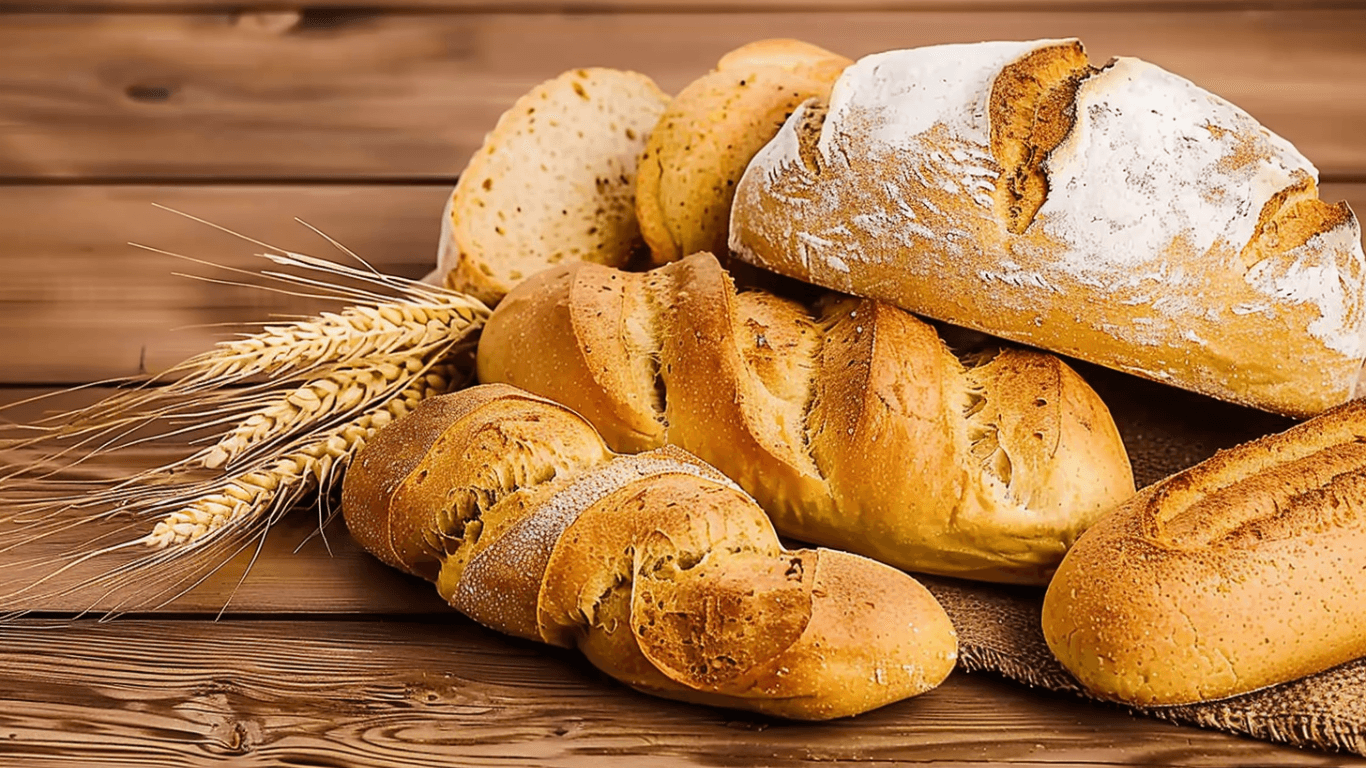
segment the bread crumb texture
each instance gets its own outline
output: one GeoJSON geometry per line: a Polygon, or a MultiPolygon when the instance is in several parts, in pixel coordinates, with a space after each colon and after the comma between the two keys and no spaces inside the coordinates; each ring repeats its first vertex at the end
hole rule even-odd
{"type": "Polygon", "coordinates": [[[1082,684],[1102,696],[1144,706],[1183,704],[1233,696],[1320,672],[1366,654],[1366,508],[1366,403],[1355,401],[1283,432],[1222,452],[1199,465],[1146,489],[1084,534],[1064,560],[1046,594],[1042,617],[1045,640],[1058,659],[1082,684]]]}
{"type": "Polygon", "coordinates": [[[1312,415],[1351,397],[1366,351],[1366,265],[1358,222],[1347,206],[1317,200],[1317,170],[1299,152],[1234,105],[1157,66],[1129,57],[1093,67],[1075,39],[936,46],[866,56],[844,71],[825,102],[803,104],[749,165],[736,190],[728,246],[745,261],[836,289],[886,300],[927,315],[1241,403],[1292,415],[1312,415]]]}
{"type": "Polygon", "coordinates": [[[557,262],[583,260],[623,266],[642,245],[635,214],[635,179],[638,156],[670,98],[644,75],[607,68],[574,69],[536,87],[505,112],[460,176],[444,215],[437,269],[448,287],[473,295],[491,305],[523,279],[557,262]]]}

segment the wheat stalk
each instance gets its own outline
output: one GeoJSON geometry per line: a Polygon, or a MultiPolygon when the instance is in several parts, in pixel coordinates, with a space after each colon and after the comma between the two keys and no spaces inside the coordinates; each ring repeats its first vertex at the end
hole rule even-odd
{"type": "MultiPolygon", "coordinates": [[[[339,426],[315,434],[311,441],[278,458],[268,467],[239,472],[224,477],[218,490],[198,496],[157,522],[145,542],[152,547],[165,548],[203,541],[246,517],[259,514],[273,506],[291,506],[311,490],[329,485],[376,431],[408,412],[426,397],[450,391],[453,370],[422,371],[419,358],[409,356],[406,368],[389,365],[378,378],[394,382],[404,373],[416,376],[397,396],[339,426]]],[[[243,453],[255,441],[266,440],[282,421],[258,420],[259,413],[221,441],[206,458],[205,466],[222,466],[243,453]],[[244,438],[244,428],[255,422],[258,426],[244,438]],[[233,453],[222,447],[230,443],[233,453]]],[[[268,410],[301,416],[341,404],[335,393],[342,391],[332,377],[326,380],[338,389],[323,388],[332,400],[299,398],[298,393],[315,391],[317,384],[299,389],[268,410]]],[[[359,400],[374,390],[369,386],[353,384],[349,391],[365,390],[354,397],[359,400]]]]}
{"type": "Polygon", "coordinates": [[[296,253],[276,251],[262,256],[295,272],[261,271],[267,279],[288,284],[287,292],[347,301],[349,307],[288,323],[277,323],[223,342],[157,376],[134,382],[96,404],[26,425],[0,424],[0,455],[23,456],[0,479],[0,553],[15,553],[43,538],[106,527],[56,562],[0,560],[0,584],[18,585],[0,600],[90,593],[96,601],[132,586],[134,605],[159,605],[176,597],[268,531],[273,523],[313,492],[325,503],[351,458],[377,429],[410,411],[421,399],[459,387],[468,377],[461,363],[489,311],[481,302],[460,293],[296,253]],[[191,437],[191,454],[163,466],[111,477],[71,478],[114,454],[151,441],[181,440],[191,437]],[[71,586],[49,586],[70,569],[105,560],[118,563],[71,586]],[[26,569],[24,576],[6,578],[6,569],[26,569]]]}

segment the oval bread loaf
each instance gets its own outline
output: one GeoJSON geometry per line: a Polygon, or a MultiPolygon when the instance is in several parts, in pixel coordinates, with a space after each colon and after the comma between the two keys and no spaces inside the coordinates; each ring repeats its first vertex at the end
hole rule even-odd
{"type": "Polygon", "coordinates": [[[534,88],[505,112],[461,174],[444,213],[435,277],[449,288],[468,293],[493,306],[523,278],[561,261],[585,260],[623,267],[643,245],[635,215],[635,176],[639,154],[669,100],[648,77],[637,73],[601,68],[573,69],[534,88]]]}
{"type": "Polygon", "coordinates": [[[1092,521],[1134,492],[1132,474],[1124,447],[1106,406],[1078,375],[1052,354],[1009,349],[959,360],[927,324],[888,304],[839,296],[813,308],[760,291],[738,293],[711,254],[697,254],[646,274],[633,274],[589,264],[562,265],[535,276],[509,294],[483,329],[477,361],[480,380],[509,383],[561,401],[593,422],[615,450],[636,451],[676,444],[711,463],[756,497],[784,535],[853,551],[911,570],[1004,582],[1044,584],[1067,548],[1092,521]]]}
{"type": "Polygon", "coordinates": [[[1359,224],[1348,206],[1318,200],[1316,169],[1304,156],[1237,107],[1154,65],[1126,57],[1094,68],[1075,39],[938,46],[870,55],[843,71],[826,104],[807,102],[751,162],[735,193],[729,246],[740,260],[838,290],[881,299],[926,315],[1247,405],[1296,416],[1313,415],[1354,396],[1366,351],[1366,271],[1359,224]]]}
{"type": "Polygon", "coordinates": [[[1083,685],[1102,696],[1142,706],[1174,705],[1232,696],[1315,673],[1366,654],[1366,401],[1357,401],[1287,430],[1219,453],[1203,463],[1148,488],[1090,529],[1066,556],[1046,594],[1042,617],[1044,635],[1054,654],[1083,685]]]}
{"type": "Polygon", "coordinates": [[[668,263],[700,250],[725,255],[733,190],[753,155],[774,135],[795,108],[810,97],[825,97],[849,59],[797,40],[765,40],[749,44],[725,55],[714,70],[690,84],[671,101],[650,136],[637,175],[636,204],[641,231],[656,264],[668,263]]]}
{"type": "Polygon", "coordinates": [[[504,633],[581,650],[599,669],[637,689],[665,697],[802,719],[824,719],[851,715],[923,692],[942,682],[956,661],[956,637],[947,615],[926,589],[908,575],[865,558],[831,550],[785,550],[762,510],[724,475],[674,447],[632,456],[614,456],[586,420],[561,405],[497,384],[425,400],[413,412],[377,433],[348,468],[343,486],[342,513],[356,541],[388,564],[435,582],[440,595],[469,617],[504,633]]]}

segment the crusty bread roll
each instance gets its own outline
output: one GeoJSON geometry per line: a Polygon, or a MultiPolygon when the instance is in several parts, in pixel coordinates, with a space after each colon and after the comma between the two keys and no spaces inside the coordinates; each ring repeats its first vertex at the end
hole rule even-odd
{"type": "Polygon", "coordinates": [[[505,386],[486,386],[423,401],[413,412],[378,433],[348,468],[343,489],[343,512],[353,537],[388,564],[433,581],[451,605],[489,627],[514,635],[581,650],[600,669],[639,690],[678,699],[802,719],[823,719],[850,715],[926,691],[947,677],[956,659],[956,635],[943,609],[915,579],[874,561],[834,550],[784,550],[760,507],[718,472],[674,447],[623,458],[611,455],[592,426],[567,408],[505,386]]]}
{"type": "Polygon", "coordinates": [[[521,279],[560,261],[586,260],[621,267],[643,246],[635,216],[634,184],[638,157],[669,98],[644,74],[591,67],[569,71],[534,88],[504,113],[461,175],[446,207],[434,280],[493,305],[521,279]]]}
{"type": "Polygon", "coordinates": [[[724,255],[728,234],[730,204],[735,186],[753,155],[776,133],[793,109],[808,98],[825,96],[849,60],[806,42],[782,39],[753,42],[725,55],[711,72],[691,83],[668,105],[649,138],[637,175],[636,204],[641,231],[656,264],[668,263],[700,250],[724,255]]]}
{"type": "Polygon", "coordinates": [[[1265,129],[1244,111],[1172,74],[1137,59],[1121,58],[1095,69],[1076,40],[938,46],[867,56],[843,72],[826,105],[808,101],[752,161],[736,190],[729,247],[742,260],[838,290],[886,300],[913,311],[1243,404],[1296,416],[1311,415],[1353,397],[1366,353],[1366,265],[1358,222],[1347,206],[1317,200],[1317,169],[1288,143],[1265,129]]]}
{"type": "Polygon", "coordinates": [[[1134,493],[1128,458],[1107,408],[1081,378],[1053,355],[1012,349],[960,361],[928,325],[885,303],[834,296],[815,309],[756,290],[737,295],[727,275],[710,254],[698,254],[643,275],[588,264],[563,265],[533,277],[509,294],[483,329],[477,361],[480,380],[509,383],[561,401],[593,422],[616,451],[635,451],[676,444],[710,462],[759,500],[783,535],[864,554],[912,570],[996,581],[1044,584],[1074,538],[1102,513],[1134,493]]]}
{"type": "Polygon", "coordinates": [[[1171,705],[1227,697],[1312,674],[1366,654],[1366,401],[1356,401],[1280,433],[1238,446],[1148,488],[1090,529],[1066,556],[1046,594],[1042,617],[1044,636],[1055,655],[1080,682],[1099,695],[1142,706],[1171,705]]]}

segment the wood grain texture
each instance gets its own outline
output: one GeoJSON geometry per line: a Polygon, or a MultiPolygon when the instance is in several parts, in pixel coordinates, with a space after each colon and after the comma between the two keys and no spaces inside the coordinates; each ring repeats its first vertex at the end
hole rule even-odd
{"type": "Polygon", "coordinates": [[[325,304],[257,289],[207,283],[176,275],[179,271],[231,280],[244,277],[128,246],[133,241],[229,266],[257,271],[274,266],[255,255],[264,249],[153,206],[159,203],[203,218],[279,247],[345,261],[346,257],[293,218],[301,218],[332,236],[385,272],[418,278],[434,267],[442,207],[450,190],[443,186],[237,186],[212,188],[133,186],[0,188],[0,329],[1,383],[32,382],[79,383],[160,370],[208,347],[230,330],[216,324],[264,322],[282,315],[315,312],[325,304]]]}
{"type": "Polygon", "coordinates": [[[1360,139],[1366,118],[1366,10],[1248,10],[1182,11],[865,11],[838,13],[591,13],[587,14],[298,12],[177,14],[11,14],[0,20],[0,174],[11,179],[152,178],[397,179],[454,177],[504,109],[534,84],[576,66],[609,66],[645,71],[672,93],[710,68],[722,53],[754,39],[782,36],[800,37],[849,55],[936,43],[1078,35],[1098,61],[1124,53],[1150,60],[1228,98],[1298,145],[1329,179],[1366,177],[1366,146],[1360,139]]]}
{"type": "MultiPolygon", "coordinates": [[[[1361,5],[1355,0],[1147,0],[957,0],[842,0],[836,4],[828,0],[334,0],[332,0],[327,0],[326,7],[368,11],[409,12],[414,11],[456,13],[571,13],[588,14],[656,12],[759,12],[778,13],[796,11],[847,12],[861,10],[938,11],[950,8],[973,10],[1050,11],[1084,8],[1128,12],[1135,9],[1188,11],[1193,9],[1280,10],[1300,10],[1361,5]]],[[[234,0],[7,0],[0,13],[46,12],[56,10],[83,12],[216,11],[237,12],[244,8],[262,7],[274,10],[306,10],[317,5],[311,0],[272,0],[250,3],[234,0]]]]}
{"type": "Polygon", "coordinates": [[[64,761],[86,765],[350,765],[354,766],[537,765],[583,766],[628,765],[795,766],[899,763],[1206,766],[1231,764],[1342,765],[1361,762],[1133,718],[1120,710],[1032,692],[988,676],[955,675],[936,691],[850,720],[800,725],[660,700],[631,692],[593,670],[578,655],[498,636],[454,616],[419,622],[284,621],[222,622],[180,621],[53,624],[26,622],[0,628],[0,754],[17,765],[64,761]]]}
{"type": "MultiPolygon", "coordinates": [[[[450,610],[431,585],[384,565],[355,544],[339,518],[325,528],[325,536],[316,536],[319,526],[317,509],[300,505],[272,529],[258,552],[254,541],[238,555],[227,560],[211,578],[169,604],[154,608],[158,615],[228,616],[234,618],[267,615],[380,615],[447,614],[450,610]]],[[[96,617],[118,605],[119,599],[146,588],[111,594],[91,589],[70,590],[118,560],[106,559],[76,568],[26,594],[0,600],[0,612],[18,611],[69,616],[86,613],[96,617]]],[[[69,534],[47,538],[0,554],[0,595],[6,595],[47,575],[42,567],[28,569],[18,565],[29,559],[40,564],[63,563],[73,553],[92,551],[88,542],[94,534],[114,527],[96,523],[69,534]]],[[[177,450],[163,448],[140,455],[143,468],[181,454],[177,450]]],[[[118,535],[117,540],[129,540],[145,530],[118,535]]],[[[185,580],[176,591],[193,585],[185,580]]],[[[145,573],[134,582],[146,584],[145,573]]]]}
{"type": "MultiPolygon", "coordinates": [[[[165,187],[129,186],[0,186],[0,312],[0,361],[0,385],[37,382],[74,384],[162,369],[212,345],[226,330],[216,324],[261,322],[277,315],[316,311],[322,305],[253,289],[204,283],[175,275],[180,270],[209,276],[213,270],[127,246],[129,240],[233,266],[258,270],[269,265],[254,256],[262,249],[152,206],[158,203],[188,212],[272,244],[320,256],[337,253],[326,242],[293,220],[297,216],[324,230],[385,271],[418,278],[434,265],[441,211],[449,190],[442,185],[165,187]]],[[[1324,199],[1346,199],[1358,212],[1366,212],[1366,184],[1325,184],[1324,199]]]]}

